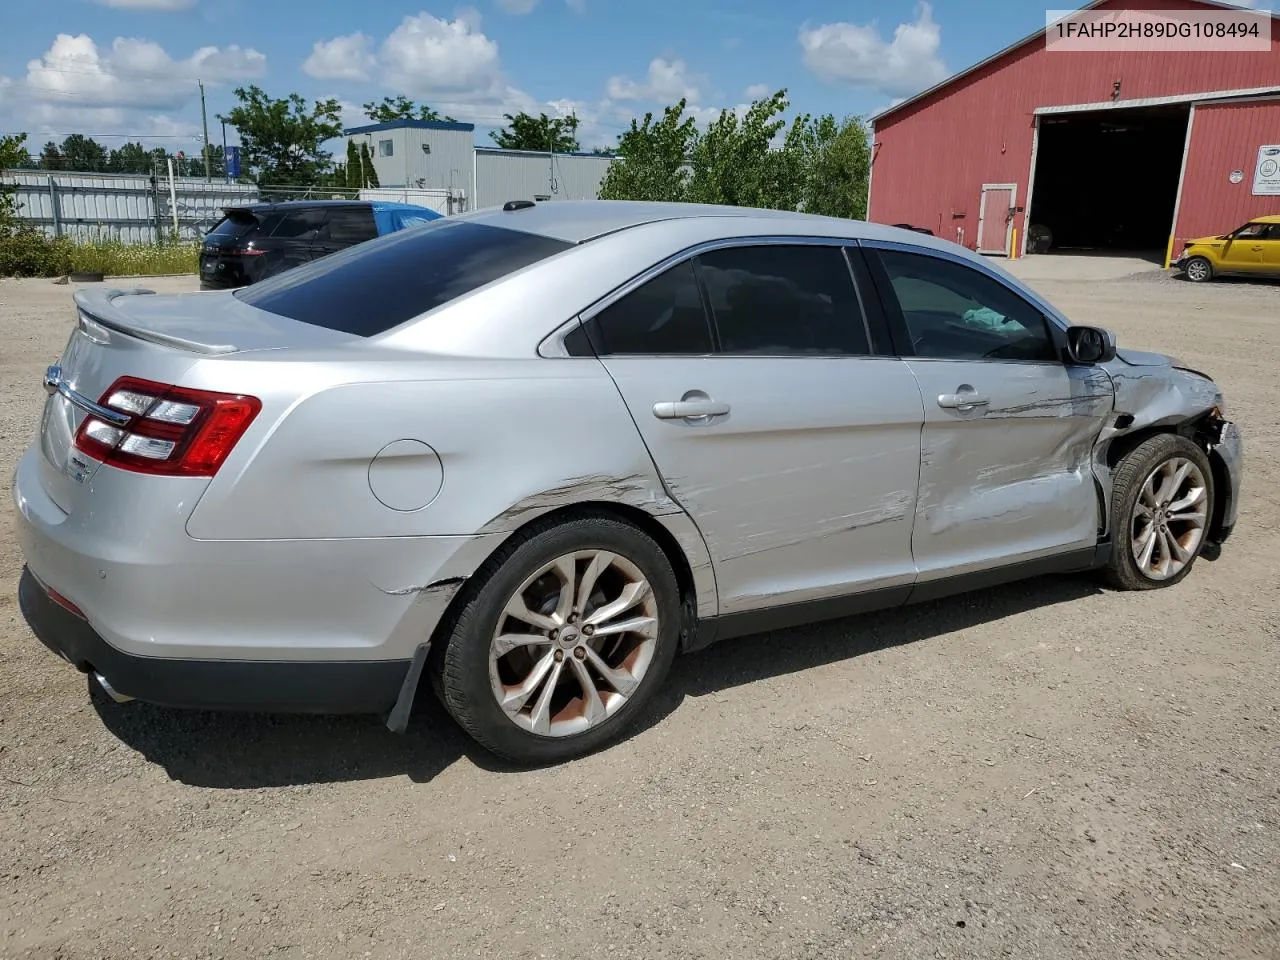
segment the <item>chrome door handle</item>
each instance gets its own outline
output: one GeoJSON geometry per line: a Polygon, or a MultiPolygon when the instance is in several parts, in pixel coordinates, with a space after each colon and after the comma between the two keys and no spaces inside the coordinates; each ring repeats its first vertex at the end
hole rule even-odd
{"type": "Polygon", "coordinates": [[[730,411],[730,404],[707,399],[658,402],[654,404],[652,413],[655,417],[661,420],[700,419],[727,415],[730,411]]]}
{"type": "Polygon", "coordinates": [[[968,411],[980,406],[985,406],[989,404],[989,399],[972,392],[960,392],[953,394],[941,394],[937,399],[938,405],[945,409],[954,409],[962,411],[968,411]]]}

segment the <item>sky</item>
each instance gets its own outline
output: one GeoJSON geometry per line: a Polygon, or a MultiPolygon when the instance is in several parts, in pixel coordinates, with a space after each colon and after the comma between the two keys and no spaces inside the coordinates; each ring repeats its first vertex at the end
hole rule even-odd
{"type": "Polygon", "coordinates": [[[223,138],[217,115],[233,106],[236,85],[258,84],[270,95],[338,99],[347,125],[365,123],[361,103],[401,93],[476,126],[478,143],[511,112],[576,114],[583,148],[613,145],[630,120],[686,97],[695,116],[704,120],[785,87],[794,111],[867,116],[946,78],[1044,25],[1045,9],[1022,0],[514,0],[477,0],[459,4],[414,0],[0,0],[0,134],[27,132],[32,146],[78,131],[112,147],[132,138],[197,153],[201,126],[198,80],[205,81],[211,143],[223,138]]]}

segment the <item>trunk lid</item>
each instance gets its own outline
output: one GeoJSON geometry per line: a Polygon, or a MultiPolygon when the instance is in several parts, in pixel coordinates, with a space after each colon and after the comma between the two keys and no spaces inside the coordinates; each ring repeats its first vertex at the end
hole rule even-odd
{"type": "Polygon", "coordinates": [[[327,331],[286,320],[240,303],[231,293],[183,294],[163,297],[146,290],[111,290],[78,291],[75,295],[76,323],[59,358],[46,372],[44,387],[48,394],[39,431],[41,478],[45,491],[63,511],[71,514],[90,492],[92,479],[102,463],[74,446],[76,432],[109,387],[122,375],[181,386],[187,373],[199,360],[257,350],[300,346],[311,347],[344,339],[327,331]]]}

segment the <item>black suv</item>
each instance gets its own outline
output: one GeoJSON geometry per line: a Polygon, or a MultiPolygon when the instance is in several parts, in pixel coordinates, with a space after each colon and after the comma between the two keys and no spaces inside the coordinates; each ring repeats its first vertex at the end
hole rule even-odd
{"type": "Polygon", "coordinates": [[[225,215],[204,238],[199,258],[200,289],[223,289],[244,286],[310,261],[380,235],[439,218],[440,214],[425,207],[380,201],[320,200],[252,204],[224,209],[225,215]]]}

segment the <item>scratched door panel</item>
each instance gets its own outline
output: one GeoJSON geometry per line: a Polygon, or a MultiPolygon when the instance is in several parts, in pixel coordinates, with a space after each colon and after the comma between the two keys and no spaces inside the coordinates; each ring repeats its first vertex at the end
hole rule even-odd
{"type": "Polygon", "coordinates": [[[902,361],[878,358],[608,357],[601,359],[617,384],[673,497],[687,510],[702,531],[715,566],[721,613],[739,612],[767,606],[912,583],[916,577],[910,547],[918,478],[922,400],[914,378],[902,361]],[[654,405],[679,401],[688,396],[729,406],[729,413],[698,422],[655,417],[654,405]]]}
{"type": "Polygon", "coordinates": [[[1110,378],[1100,369],[1042,363],[911,359],[908,363],[918,380],[926,404],[921,447],[921,478],[912,546],[922,581],[1091,546],[1096,542],[1100,511],[1092,469],[1093,447],[1114,402],[1110,378]],[[956,396],[967,385],[983,403],[967,410],[939,405],[939,398],[956,396]]]}

